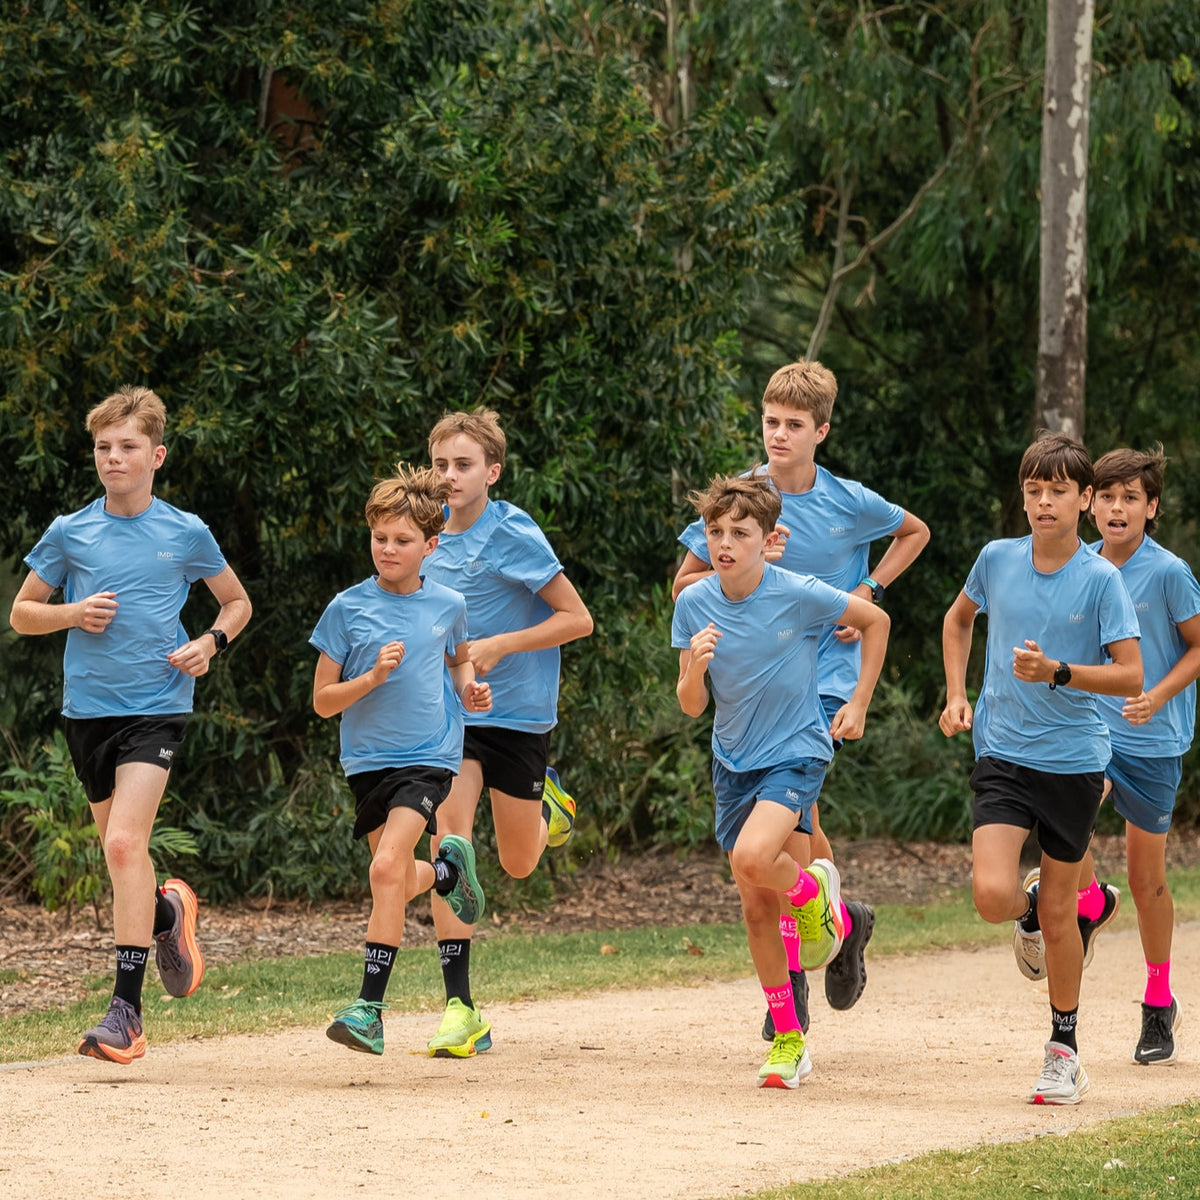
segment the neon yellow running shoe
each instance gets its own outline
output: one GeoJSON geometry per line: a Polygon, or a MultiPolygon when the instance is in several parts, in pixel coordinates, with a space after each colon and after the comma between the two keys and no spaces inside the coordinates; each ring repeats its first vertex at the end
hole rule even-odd
{"type": "Polygon", "coordinates": [[[491,1047],[490,1024],[484,1021],[478,1009],[468,1007],[458,997],[448,1000],[437,1034],[428,1042],[428,1052],[430,1057],[472,1057],[480,1050],[491,1047]]]}
{"type": "Polygon", "coordinates": [[[757,1083],[760,1088],[775,1088],[794,1089],[812,1072],[812,1062],[807,1052],[804,1035],[796,1030],[776,1034],[766,1060],[759,1069],[757,1083]]]}
{"type": "Polygon", "coordinates": [[[807,868],[807,872],[817,881],[818,894],[802,906],[791,905],[791,910],[796,920],[801,941],[800,954],[801,968],[806,971],[822,970],[837,954],[843,942],[845,925],[841,913],[840,875],[836,866],[827,859],[815,859],[807,868]]]}
{"type": "Polygon", "coordinates": [[[547,845],[551,847],[558,847],[566,843],[572,835],[577,809],[577,802],[561,787],[561,782],[554,768],[547,766],[543,794],[543,800],[549,809],[548,822],[549,835],[547,845]]]}

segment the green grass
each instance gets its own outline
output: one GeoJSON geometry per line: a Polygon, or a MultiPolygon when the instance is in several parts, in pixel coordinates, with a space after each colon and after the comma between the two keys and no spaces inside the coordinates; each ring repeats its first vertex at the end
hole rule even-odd
{"type": "MultiPolygon", "coordinates": [[[[1200,1104],[1189,1104],[1104,1124],[1090,1131],[931,1155],[829,1181],[758,1193],[752,1200],[957,1200],[969,1189],[973,1200],[995,1200],[1042,1195],[1068,1200],[1097,1197],[1163,1198],[1200,1196],[1200,1104]]],[[[710,925],[562,935],[502,935],[492,938],[476,976],[495,1002],[573,995],[595,990],[685,985],[747,977],[751,970],[741,926],[710,925]]],[[[241,962],[209,967],[203,988],[185,1001],[173,1001],[153,985],[144,1003],[158,1042],[268,1031],[320,1024],[356,993],[361,975],[361,954],[356,947],[344,954],[241,962]]],[[[933,947],[973,947],[1007,942],[1010,929],[985,925],[974,913],[966,887],[950,899],[926,905],[879,905],[872,956],[922,953],[933,947]]],[[[110,975],[92,980],[88,998],[69,1007],[8,1018],[0,1028],[0,1062],[28,1061],[61,1055],[97,1017],[111,990],[110,975]]],[[[441,1008],[442,992],[437,956],[427,947],[400,951],[387,996],[394,1010],[433,1013],[441,1008]]],[[[1200,919],[1200,869],[1172,870],[1171,884],[1179,922],[1200,919]]],[[[1126,895],[1114,928],[1136,927],[1134,908],[1126,895]]]]}

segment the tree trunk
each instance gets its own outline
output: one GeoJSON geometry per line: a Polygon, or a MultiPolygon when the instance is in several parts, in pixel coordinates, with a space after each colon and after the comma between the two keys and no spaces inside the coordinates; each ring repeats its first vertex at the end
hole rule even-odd
{"type": "Polygon", "coordinates": [[[1087,181],[1091,53],[1094,0],[1048,0],[1041,167],[1041,225],[1040,312],[1035,425],[1082,439],[1084,433],[1087,312],[1087,181]]]}

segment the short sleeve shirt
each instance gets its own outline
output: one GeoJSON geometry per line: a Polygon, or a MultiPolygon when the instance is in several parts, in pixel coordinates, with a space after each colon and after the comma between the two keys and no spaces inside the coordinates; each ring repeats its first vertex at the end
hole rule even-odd
{"type": "MultiPolygon", "coordinates": [[[[1200,614],[1200,588],[1188,564],[1147,536],[1126,562],[1118,569],[1135,608],[1141,634],[1141,649],[1147,690],[1162,680],[1188,649],[1177,625],[1200,614]]],[[[1170,700],[1144,725],[1133,725],[1122,717],[1123,697],[1097,696],[1100,713],[1108,726],[1113,746],[1128,755],[1139,757],[1175,757],[1184,754],[1192,743],[1196,706],[1196,686],[1194,681],[1170,700]]],[[[1097,542],[1088,548],[1098,555],[1103,543],[1097,542]]]]}
{"type": "Polygon", "coordinates": [[[221,574],[227,564],[208,527],[198,518],[154,497],[145,511],[130,518],[107,513],[103,497],[81,510],[57,517],[24,561],[46,585],[62,590],[68,604],[102,591],[115,592],[118,608],[107,630],[96,635],[77,628],[68,629],[64,657],[63,714],[72,719],[191,712],[195,679],[171,666],[166,658],[189,640],[179,617],[193,582],[221,574]]]}
{"type": "Polygon", "coordinates": [[[1035,640],[1049,659],[1083,665],[1102,665],[1107,659],[1106,647],[1116,641],[1139,637],[1139,625],[1118,569],[1080,544],[1076,552],[1059,570],[1045,574],[1033,566],[1031,536],[989,542],[980,553],[963,588],[967,596],[987,617],[985,673],[973,724],[975,746],[978,757],[990,756],[1058,775],[1103,771],[1111,756],[1110,738],[1093,693],[1070,687],[1050,689],[1047,684],[1021,682],[1012,673],[1013,649],[1035,640]]]}
{"type": "Polygon", "coordinates": [[[762,581],[752,594],[739,602],[727,599],[716,576],[709,576],[688,587],[679,596],[673,613],[672,646],[687,650],[692,637],[711,622],[721,635],[707,671],[716,707],[712,745],[715,758],[731,771],[744,772],[787,764],[803,758],[829,762],[834,751],[817,689],[817,647],[820,631],[842,616],[849,600],[847,594],[820,581],[766,564],[762,581]]]}
{"type": "Polygon", "coordinates": [[[389,642],[402,641],[406,650],[401,661],[384,682],[342,712],[340,725],[341,763],[347,775],[378,769],[412,766],[438,767],[458,772],[462,759],[463,713],[445,660],[467,639],[466,608],[462,596],[427,579],[418,590],[404,596],[384,590],[373,577],[337,595],[322,615],[309,642],[342,668],[341,679],[354,679],[373,669],[380,649],[389,642]]]}
{"type": "MultiPolygon", "coordinates": [[[[435,552],[425,561],[423,576],[460,592],[467,604],[469,641],[528,628],[544,621],[554,610],[537,594],[563,570],[545,535],[525,511],[504,501],[489,501],[481,515],[468,529],[457,533],[442,532],[435,552]]],[[[506,655],[486,676],[494,700],[491,712],[466,714],[466,723],[538,733],[549,731],[556,724],[559,688],[560,656],[558,647],[506,655]]]]}
{"type": "MultiPolygon", "coordinates": [[[[868,575],[870,546],[876,539],[894,534],[904,521],[904,510],[860,483],[839,478],[818,466],[813,487],[805,493],[782,493],[782,522],[790,531],[779,566],[793,572],[810,575],[847,593],[868,575]]],[[[820,694],[846,701],[853,695],[861,669],[861,644],[840,642],[834,635],[834,625],[820,635],[818,654],[820,694]]],[[[702,521],[696,520],[680,536],[679,541],[705,563],[710,562],[702,521]]]]}

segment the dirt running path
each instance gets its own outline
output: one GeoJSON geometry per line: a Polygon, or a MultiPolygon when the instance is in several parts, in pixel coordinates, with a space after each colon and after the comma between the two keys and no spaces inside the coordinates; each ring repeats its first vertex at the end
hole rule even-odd
{"type": "MultiPolygon", "coordinates": [[[[1142,966],[1135,933],[1104,935],[1085,979],[1081,1044],[1093,1091],[1078,1109],[1041,1109],[1022,1103],[1039,1067],[1048,1013],[1044,989],[1021,980],[1007,948],[876,961],[865,997],[851,1013],[831,1013],[816,982],[810,1040],[815,1070],[798,1092],[760,1091],[752,1083],[765,1046],[757,1039],[763,1000],[753,980],[685,989],[602,994],[567,1002],[489,1006],[496,1046],[472,1061],[431,1060],[420,1052],[436,1018],[388,1015],[386,1055],[381,1060],[348,1053],[315,1029],[158,1047],[128,1070],[73,1056],[42,1064],[0,1068],[0,1198],[120,1194],[127,1199],[176,1195],[197,1199],[353,1196],[438,1200],[452,1194],[487,1200],[605,1200],[727,1197],[940,1149],[1053,1132],[1200,1096],[1200,1034],[1183,1025],[1181,1063],[1142,1069],[1129,1062],[1138,1029],[1142,966]],[[784,1151],[789,1146],[815,1148],[810,1159],[784,1151]]],[[[1173,978],[1190,1020],[1200,1025],[1200,925],[1178,930],[1173,978]]]]}

